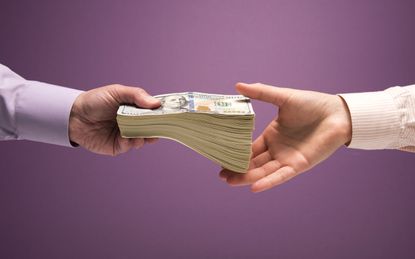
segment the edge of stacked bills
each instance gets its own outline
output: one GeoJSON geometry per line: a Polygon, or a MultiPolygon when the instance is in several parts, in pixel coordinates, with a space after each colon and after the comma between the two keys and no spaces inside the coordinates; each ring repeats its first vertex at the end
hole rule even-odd
{"type": "Polygon", "coordinates": [[[161,100],[161,106],[156,109],[144,109],[129,105],[121,105],[117,112],[117,121],[122,138],[149,138],[154,137],[172,139],[190,148],[227,169],[242,173],[248,169],[251,152],[252,134],[254,127],[254,119],[255,115],[249,98],[239,95],[225,95],[194,92],[186,92],[182,93],[175,93],[153,96],[161,100]]]}

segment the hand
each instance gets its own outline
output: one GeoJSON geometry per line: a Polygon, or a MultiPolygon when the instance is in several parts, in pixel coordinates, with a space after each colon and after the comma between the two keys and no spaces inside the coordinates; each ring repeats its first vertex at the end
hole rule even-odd
{"type": "Polygon", "coordinates": [[[220,176],[233,186],[252,184],[251,191],[256,192],[263,191],[285,182],[303,172],[311,168],[330,156],[337,149],[351,140],[351,121],[348,109],[342,98],[338,96],[316,92],[290,89],[270,86],[262,84],[249,84],[239,83],[235,86],[240,93],[248,97],[273,104],[279,107],[279,113],[276,119],[272,120],[263,132],[253,143],[252,148],[253,153],[247,174],[234,173],[228,170],[222,170],[220,176]]]}
{"type": "Polygon", "coordinates": [[[160,106],[160,100],[150,96],[147,92],[140,88],[117,85],[110,85],[91,90],[80,94],[73,104],[69,121],[69,136],[71,141],[76,143],[94,153],[110,155],[114,156],[126,152],[131,148],[140,148],[146,142],[152,142],[156,139],[126,138],[122,138],[119,131],[116,120],[116,114],[120,104],[134,104],[139,107],[146,108],[156,108],[160,106]]]}

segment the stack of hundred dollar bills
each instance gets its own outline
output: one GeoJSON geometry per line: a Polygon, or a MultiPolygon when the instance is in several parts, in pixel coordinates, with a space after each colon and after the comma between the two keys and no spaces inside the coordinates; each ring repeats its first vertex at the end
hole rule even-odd
{"type": "Polygon", "coordinates": [[[117,114],[117,122],[122,136],[128,138],[145,138],[156,137],[172,139],[183,144],[227,169],[237,172],[246,172],[251,154],[252,133],[254,125],[254,112],[250,100],[242,95],[223,95],[192,92],[159,95],[155,97],[161,100],[161,106],[157,109],[143,109],[128,105],[120,105],[117,114]]]}

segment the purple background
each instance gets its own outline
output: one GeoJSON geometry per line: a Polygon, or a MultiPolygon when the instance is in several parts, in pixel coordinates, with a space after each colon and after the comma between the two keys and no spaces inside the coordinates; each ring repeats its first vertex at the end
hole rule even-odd
{"type": "MultiPolygon", "coordinates": [[[[0,258],[307,258],[413,258],[415,254],[415,193],[414,154],[396,151],[361,151],[342,148],[330,158],[307,173],[279,187],[260,194],[252,194],[248,188],[230,188],[217,177],[219,167],[191,150],[172,141],[162,140],[155,144],[114,158],[96,155],[79,148],[73,149],[25,141],[0,142],[0,258]]],[[[27,78],[85,90],[112,83],[140,86],[155,94],[190,90],[233,94],[236,81],[258,82],[333,93],[381,90],[390,86],[415,83],[415,1],[407,1],[189,1],[79,1],[3,1],[0,7],[0,62],[27,78]]],[[[255,137],[276,114],[276,108],[254,101],[257,117],[255,137]]]]}

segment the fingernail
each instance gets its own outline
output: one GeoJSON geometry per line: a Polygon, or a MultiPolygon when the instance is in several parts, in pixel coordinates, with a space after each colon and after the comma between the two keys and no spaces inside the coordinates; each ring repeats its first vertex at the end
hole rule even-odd
{"type": "Polygon", "coordinates": [[[226,177],[224,171],[222,171],[219,173],[219,177],[223,180],[226,180],[226,177]]]}
{"type": "Polygon", "coordinates": [[[223,175],[219,174],[220,179],[225,182],[227,181],[227,178],[223,175]]]}

